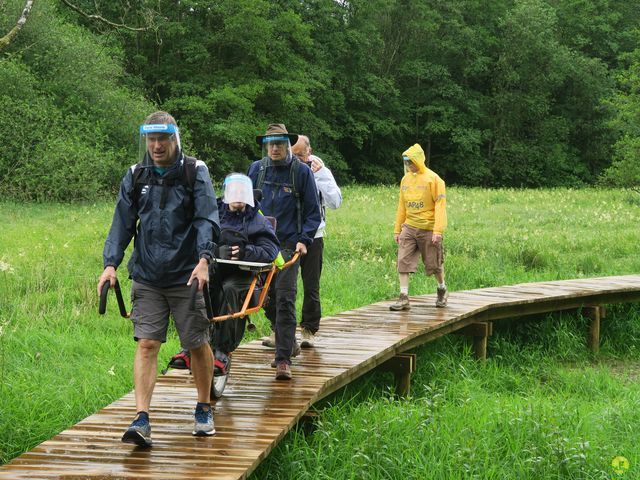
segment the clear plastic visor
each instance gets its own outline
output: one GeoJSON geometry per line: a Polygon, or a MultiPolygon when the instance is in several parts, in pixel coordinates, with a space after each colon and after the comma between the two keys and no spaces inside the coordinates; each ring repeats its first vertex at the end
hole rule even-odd
{"type": "Polygon", "coordinates": [[[403,159],[404,171],[405,173],[417,171],[417,168],[413,162],[409,157],[403,155],[403,159]],[[413,167],[413,169],[411,168],[409,167],[413,167]]]}
{"type": "Polygon", "coordinates": [[[230,174],[225,178],[224,185],[224,191],[223,202],[227,204],[236,203],[240,202],[254,207],[253,186],[251,179],[247,176],[242,174],[230,174]]]}
{"type": "Polygon", "coordinates": [[[176,161],[176,153],[181,150],[179,131],[176,125],[170,124],[146,124],[140,126],[139,133],[139,146],[138,161],[141,162],[145,161],[161,167],[170,167],[176,161]]]}
{"type": "Polygon", "coordinates": [[[291,156],[291,146],[288,135],[278,135],[276,136],[266,136],[263,138],[262,149],[262,157],[268,157],[273,161],[281,161],[286,160],[287,156],[291,156]]]}

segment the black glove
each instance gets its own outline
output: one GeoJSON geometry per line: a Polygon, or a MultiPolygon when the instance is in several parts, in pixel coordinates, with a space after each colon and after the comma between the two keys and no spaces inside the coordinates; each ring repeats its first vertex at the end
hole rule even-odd
{"type": "Polygon", "coordinates": [[[230,259],[231,255],[231,246],[227,245],[222,245],[217,247],[216,257],[223,260],[226,260],[230,259]]]}
{"type": "Polygon", "coordinates": [[[223,245],[218,247],[218,251],[217,258],[224,260],[229,260],[232,256],[232,248],[239,248],[237,255],[233,255],[236,259],[241,260],[244,256],[244,247],[240,245],[236,245],[232,246],[228,245],[223,245]]]}

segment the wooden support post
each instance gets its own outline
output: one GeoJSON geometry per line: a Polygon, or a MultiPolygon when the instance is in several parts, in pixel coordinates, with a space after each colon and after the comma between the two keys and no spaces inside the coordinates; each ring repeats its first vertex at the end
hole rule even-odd
{"type": "Polygon", "coordinates": [[[492,322],[480,322],[476,323],[473,323],[453,333],[472,337],[475,358],[479,360],[486,360],[487,354],[487,344],[488,336],[492,336],[492,322]]]}
{"type": "Polygon", "coordinates": [[[316,422],[319,416],[319,412],[312,410],[307,410],[298,422],[299,427],[301,428],[305,435],[309,435],[315,432],[316,426],[316,422]]]}
{"type": "Polygon", "coordinates": [[[594,353],[598,353],[600,344],[600,319],[604,317],[604,309],[599,306],[589,306],[583,308],[582,312],[584,316],[590,318],[590,322],[587,341],[587,345],[590,351],[594,353]]]}
{"type": "Polygon", "coordinates": [[[475,358],[482,361],[486,360],[487,356],[487,335],[482,337],[473,337],[473,346],[475,358]]]}
{"type": "Polygon", "coordinates": [[[401,353],[396,355],[379,366],[378,369],[382,371],[388,371],[394,374],[396,394],[401,397],[407,397],[410,393],[410,381],[411,373],[415,372],[416,362],[416,354],[401,353]]]}

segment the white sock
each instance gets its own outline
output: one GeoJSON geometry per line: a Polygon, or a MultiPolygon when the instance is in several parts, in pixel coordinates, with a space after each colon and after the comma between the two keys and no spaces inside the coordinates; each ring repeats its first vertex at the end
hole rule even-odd
{"type": "Polygon", "coordinates": [[[440,284],[438,284],[438,288],[442,289],[446,289],[446,284],[444,283],[440,284]]]}
{"type": "Polygon", "coordinates": [[[408,287],[400,287],[400,294],[408,295],[408,287]]]}

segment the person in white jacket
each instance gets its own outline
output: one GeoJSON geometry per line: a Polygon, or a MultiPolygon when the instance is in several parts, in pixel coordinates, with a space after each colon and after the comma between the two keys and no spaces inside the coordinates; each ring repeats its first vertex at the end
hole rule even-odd
{"type": "Polygon", "coordinates": [[[342,202],[342,194],[330,170],[319,157],[312,154],[309,138],[303,135],[299,135],[298,141],[292,148],[292,152],[303,162],[310,166],[316,183],[321,209],[322,220],[312,243],[307,249],[307,254],[301,258],[300,262],[304,293],[301,323],[301,337],[300,347],[305,348],[312,348],[316,341],[315,336],[320,326],[321,311],[320,292],[320,280],[323,262],[324,238],[326,223],[326,208],[338,209],[342,202]]]}

